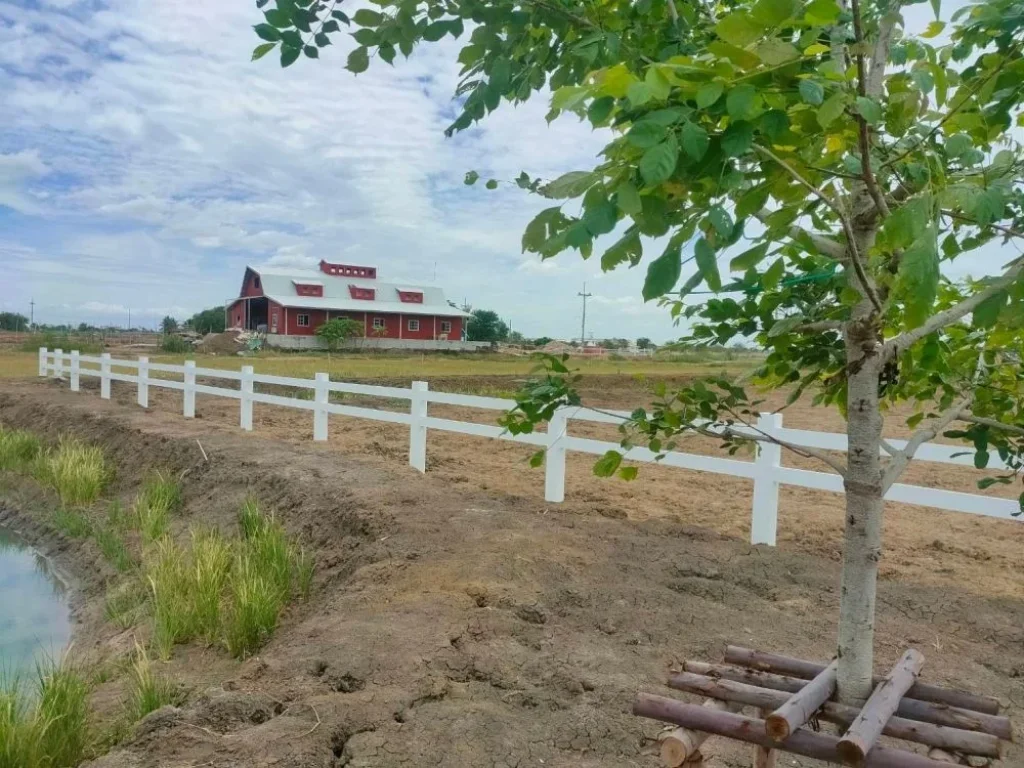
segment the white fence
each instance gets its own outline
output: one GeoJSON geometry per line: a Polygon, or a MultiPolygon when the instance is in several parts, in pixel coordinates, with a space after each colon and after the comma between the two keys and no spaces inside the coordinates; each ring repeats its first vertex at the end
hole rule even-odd
{"type": "MultiPolygon", "coordinates": [[[[629,413],[602,411],[581,407],[563,407],[554,414],[546,433],[512,435],[498,426],[431,417],[428,412],[430,402],[504,412],[516,404],[506,399],[432,391],[426,382],[413,382],[410,389],[330,381],[327,373],[317,373],[312,380],[254,373],[253,366],[242,366],[239,372],[198,367],[190,360],[182,366],[153,363],[146,357],[130,360],[113,359],[106,353],[96,357],[39,348],[39,376],[68,377],[72,391],[79,391],[81,376],[99,377],[101,398],[109,399],[112,380],[137,384],[137,404],[147,408],[150,386],[183,391],[183,417],[194,417],[197,394],[239,399],[241,429],[253,430],[253,405],[259,403],[312,411],[314,441],[327,441],[329,414],[408,425],[410,429],[409,464],[425,473],[428,430],[439,430],[533,445],[545,449],[545,499],[550,502],[564,501],[566,452],[573,451],[596,455],[621,448],[618,443],[568,435],[570,420],[620,425],[629,413]],[[331,403],[331,391],[410,401],[408,413],[331,403]],[[313,390],[312,400],[254,392],[255,383],[313,390]],[[225,388],[196,383],[197,376],[238,382],[238,388],[225,388]],[[150,377],[154,372],[182,375],[182,380],[150,377]],[[135,375],[112,372],[113,367],[135,369],[135,375]]],[[[625,452],[625,459],[746,478],[754,481],[751,529],[751,543],[775,545],[776,539],[780,484],[843,493],[843,481],[840,475],[782,466],[781,446],[761,443],[753,462],[672,451],[660,458],[649,449],[636,447],[625,452]]],[[[1020,507],[1016,500],[894,483],[886,496],[887,500],[1012,520],[1020,507]]],[[[782,414],[762,414],[756,429],[793,445],[846,452],[847,436],[782,427],[782,414]]],[[[914,460],[973,467],[973,459],[961,447],[927,443],[919,448],[914,460]]],[[[892,439],[889,444],[901,449],[906,442],[892,439]]],[[[989,469],[1006,469],[997,459],[989,469]]]]}

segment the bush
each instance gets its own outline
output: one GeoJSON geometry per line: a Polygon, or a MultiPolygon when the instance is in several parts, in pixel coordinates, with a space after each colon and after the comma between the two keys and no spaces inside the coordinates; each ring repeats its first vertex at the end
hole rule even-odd
{"type": "Polygon", "coordinates": [[[0,470],[17,471],[25,471],[29,469],[42,450],[40,440],[30,432],[19,430],[8,429],[0,426],[0,470]]]}
{"type": "Polygon", "coordinates": [[[163,352],[170,354],[187,354],[194,351],[194,347],[188,340],[181,336],[175,335],[164,335],[161,340],[160,347],[163,352]]]}
{"type": "Polygon", "coordinates": [[[34,468],[37,479],[53,488],[65,506],[79,506],[89,504],[97,500],[110,479],[112,474],[99,447],[85,445],[74,438],[62,437],[56,448],[39,454],[34,468]]]}

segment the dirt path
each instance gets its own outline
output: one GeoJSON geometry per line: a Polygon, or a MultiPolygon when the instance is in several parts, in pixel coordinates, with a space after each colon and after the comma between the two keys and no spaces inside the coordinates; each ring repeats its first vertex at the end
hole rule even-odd
{"type": "MultiPolygon", "coordinates": [[[[377,458],[347,454],[344,426],[332,421],[333,441],[325,446],[302,441],[276,438],[276,412],[259,409],[257,433],[249,436],[234,429],[235,419],[200,400],[200,419],[186,423],[167,400],[148,412],[30,381],[0,385],[0,421],[56,436],[68,430],[104,445],[119,468],[116,493],[129,494],[150,466],[185,471],[186,510],[174,529],[181,536],[193,522],[229,526],[244,494],[255,491],[316,554],[319,566],[312,602],[293,610],[261,656],[238,665],[216,649],[183,648],[168,667],[193,690],[185,709],[157,712],[144,722],[133,742],[93,764],[93,768],[233,766],[655,766],[655,726],[627,713],[636,690],[658,691],[666,673],[684,658],[717,658],[726,640],[823,660],[832,653],[838,564],[831,554],[839,541],[829,529],[805,533],[815,543],[795,547],[796,533],[778,549],[752,548],[738,535],[713,530],[684,511],[700,504],[729,510],[731,492],[718,478],[693,487],[689,473],[673,474],[674,514],[631,517],[622,500],[581,500],[579,476],[570,486],[573,498],[563,506],[545,506],[531,476],[531,496],[453,482],[460,469],[431,439],[432,471],[422,477],[403,467],[404,441],[376,429],[377,458]],[[211,459],[203,462],[197,438],[211,459]]],[[[1001,543],[978,537],[969,546],[998,552],[976,567],[1007,589],[989,591],[949,573],[917,580],[910,568],[880,585],[878,664],[888,664],[910,643],[925,651],[927,678],[998,695],[1014,713],[1024,702],[1024,603],[1001,543]]],[[[99,648],[113,654],[124,644],[123,634],[95,623],[89,627],[99,648]]],[[[750,756],[716,744],[709,766],[748,765],[750,756]]],[[[936,566],[973,560],[970,553],[932,553],[936,566]]],[[[500,476],[525,474],[509,455],[500,476]]],[[[1024,749],[1012,747],[1006,765],[1024,764],[1024,749]]],[[[92,558],[69,556],[86,570],[92,558]]]]}

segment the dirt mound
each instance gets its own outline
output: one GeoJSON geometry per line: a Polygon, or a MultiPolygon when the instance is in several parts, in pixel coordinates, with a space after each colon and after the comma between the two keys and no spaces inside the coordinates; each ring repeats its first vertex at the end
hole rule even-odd
{"type": "Polygon", "coordinates": [[[234,355],[245,349],[245,344],[239,339],[239,333],[228,331],[221,333],[208,333],[199,340],[196,345],[197,351],[207,354],[219,354],[234,355]]]}
{"type": "MultiPolygon", "coordinates": [[[[150,466],[184,473],[185,510],[173,530],[182,537],[193,523],[229,526],[245,493],[255,492],[316,555],[318,569],[311,602],[291,610],[261,656],[239,664],[215,648],[180,647],[166,670],[189,685],[190,699],[179,709],[161,709],[139,725],[132,740],[90,768],[146,768],[160,766],[529,766],[656,766],[656,726],[628,713],[636,690],[661,691],[659,683],[683,658],[716,658],[727,640],[810,658],[828,659],[833,648],[838,563],[805,553],[758,548],[675,519],[635,521],[493,493],[455,489],[443,479],[345,456],[325,445],[258,438],[171,413],[147,412],[33,383],[0,388],[0,421],[57,435],[68,430],[102,444],[118,465],[117,493],[130,495],[150,466]]],[[[879,666],[890,663],[908,644],[923,645],[929,660],[926,677],[1023,702],[1024,599],[980,597],[957,587],[885,582],[879,594],[879,666]]],[[[119,634],[99,618],[80,631],[101,649],[115,648],[119,634]]],[[[750,753],[716,742],[708,766],[749,765],[750,753]]],[[[70,563],[89,563],[88,544],[80,555],[68,547],[70,563]]],[[[1024,750],[1014,746],[1006,764],[1023,764],[1024,750]]],[[[116,689],[99,692],[116,702],[116,689]]]]}

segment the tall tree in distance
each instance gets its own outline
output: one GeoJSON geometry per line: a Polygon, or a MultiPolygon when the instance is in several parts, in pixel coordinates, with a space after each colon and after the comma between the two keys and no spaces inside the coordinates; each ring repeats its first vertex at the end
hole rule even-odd
{"type": "Polygon", "coordinates": [[[161,327],[162,331],[165,335],[175,333],[178,329],[178,324],[175,318],[166,315],[161,322],[161,327]]]}
{"type": "Polygon", "coordinates": [[[508,339],[509,331],[507,324],[501,320],[495,311],[478,309],[472,311],[467,323],[467,341],[499,342],[508,339]]]}
{"type": "MultiPolygon", "coordinates": [[[[957,9],[948,22],[940,21],[940,0],[931,0],[936,18],[921,35],[910,35],[898,0],[469,0],[381,0],[348,16],[337,1],[279,0],[254,29],[262,40],[254,59],[279,48],[282,66],[318,52],[343,25],[356,24],[347,66],[354,74],[443,37],[466,38],[460,53],[462,109],[448,133],[466,129],[507,101],[517,104],[545,88],[553,91],[549,120],[570,112],[609,137],[598,164],[546,182],[522,173],[514,183],[551,201],[525,229],[522,248],[548,258],[570,249],[590,258],[603,235],[600,263],[606,271],[647,261],[643,298],[662,302],[672,318],[689,318],[694,341],[712,346],[752,338],[769,353],[755,383],[839,408],[846,417],[849,450],[845,460],[800,447],[844,477],[846,508],[838,641],[840,698],[865,698],[872,686],[874,618],[884,496],[923,443],[941,434],[967,441],[981,469],[995,452],[1009,471],[985,479],[986,484],[1016,482],[1024,449],[1024,259],[1017,248],[1024,233],[1021,149],[1013,137],[1024,93],[1024,1],[986,0],[957,9]],[[882,439],[884,404],[912,401],[911,438],[902,450],[882,439]]],[[[756,406],[742,386],[714,378],[669,393],[627,425],[624,445],[643,440],[656,451],[682,432],[712,432],[733,443],[745,439],[733,426],[749,419],[756,406]]],[[[521,397],[523,407],[503,421],[512,429],[528,429],[573,397],[560,362],[552,361],[554,376],[521,397]]],[[[615,472],[616,461],[602,459],[600,472],[615,472]]]]}

